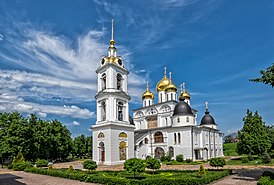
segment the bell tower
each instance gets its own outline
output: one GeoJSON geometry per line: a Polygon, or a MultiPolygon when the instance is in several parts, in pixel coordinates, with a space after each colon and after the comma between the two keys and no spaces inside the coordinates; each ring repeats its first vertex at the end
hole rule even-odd
{"type": "Polygon", "coordinates": [[[130,97],[127,90],[129,71],[125,68],[123,59],[121,56],[117,56],[117,51],[115,47],[114,32],[114,22],[112,19],[112,31],[110,43],[107,56],[102,56],[100,60],[100,65],[97,69],[96,72],[98,76],[98,88],[96,96],[97,118],[96,124],[92,126],[93,144],[93,160],[98,163],[102,163],[108,165],[124,163],[123,162],[127,159],[134,157],[134,124],[129,122],[129,103],[130,97]]]}

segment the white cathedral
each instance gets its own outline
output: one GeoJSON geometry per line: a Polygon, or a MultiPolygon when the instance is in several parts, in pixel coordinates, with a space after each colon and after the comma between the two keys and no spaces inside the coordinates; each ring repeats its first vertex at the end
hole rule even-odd
{"type": "Polygon", "coordinates": [[[158,94],[158,103],[154,102],[154,94],[149,90],[148,83],[146,90],[142,95],[143,107],[137,109],[133,111],[133,119],[129,114],[129,105],[130,97],[127,90],[129,72],[124,65],[123,57],[117,55],[117,51],[115,47],[113,24],[112,19],[112,34],[108,51],[108,55],[101,58],[100,65],[95,72],[98,74],[98,91],[95,97],[97,104],[97,119],[96,124],[92,126],[93,144],[93,160],[100,164],[110,165],[121,164],[127,159],[136,157],[137,158],[145,159],[149,156],[159,158],[164,155],[169,155],[174,158],[181,153],[185,159],[200,160],[206,160],[211,158],[223,156],[223,134],[219,131],[214,119],[209,113],[208,106],[206,102],[206,111],[200,122],[197,121],[197,110],[191,108],[190,95],[186,90],[183,83],[181,86],[181,92],[177,95],[178,89],[172,81],[171,76],[167,77],[165,68],[163,77],[158,83],[156,87],[158,94]]]}

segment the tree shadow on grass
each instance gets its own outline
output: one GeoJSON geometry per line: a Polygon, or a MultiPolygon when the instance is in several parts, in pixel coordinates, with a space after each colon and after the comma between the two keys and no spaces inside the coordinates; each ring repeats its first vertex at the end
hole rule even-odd
{"type": "Polygon", "coordinates": [[[20,183],[22,182],[17,181],[17,179],[21,179],[21,177],[11,174],[7,173],[3,174],[0,174],[0,185],[27,185],[24,183],[20,183]]]}

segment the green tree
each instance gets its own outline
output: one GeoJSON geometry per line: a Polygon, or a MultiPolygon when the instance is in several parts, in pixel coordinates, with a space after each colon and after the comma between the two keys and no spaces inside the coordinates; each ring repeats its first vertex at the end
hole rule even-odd
{"type": "Polygon", "coordinates": [[[145,164],[146,162],[146,167],[153,170],[154,171],[156,169],[160,169],[161,165],[159,160],[155,158],[148,158],[147,160],[146,158],[145,164]]]}
{"type": "Polygon", "coordinates": [[[260,73],[261,73],[261,77],[259,78],[254,79],[250,79],[250,81],[255,82],[261,82],[265,84],[268,84],[272,86],[273,89],[274,85],[274,62],[272,65],[265,70],[261,70],[260,73]]]}
{"type": "Polygon", "coordinates": [[[79,158],[83,158],[87,153],[86,140],[85,134],[84,136],[83,134],[79,136],[74,138],[73,143],[73,151],[72,149],[73,156],[75,156],[79,158]]]}
{"type": "Polygon", "coordinates": [[[88,136],[87,138],[86,136],[86,149],[87,155],[90,159],[92,156],[92,136],[88,136]]]}
{"type": "Polygon", "coordinates": [[[238,135],[240,140],[237,144],[237,151],[239,155],[245,154],[258,155],[262,155],[263,153],[264,152],[269,150],[271,146],[271,144],[267,130],[262,120],[262,117],[256,111],[253,116],[253,114],[251,111],[247,110],[247,115],[243,118],[244,124],[243,128],[240,130],[238,135]]]}
{"type": "Polygon", "coordinates": [[[136,172],[143,172],[145,169],[145,164],[143,160],[141,159],[136,158],[132,158],[127,160],[126,160],[124,164],[124,168],[127,172],[135,174],[134,175],[134,179],[135,177],[136,172]]]}

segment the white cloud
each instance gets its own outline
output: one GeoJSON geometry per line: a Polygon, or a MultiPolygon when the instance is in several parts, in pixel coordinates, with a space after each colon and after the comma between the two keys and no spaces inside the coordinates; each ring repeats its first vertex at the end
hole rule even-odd
{"type": "Polygon", "coordinates": [[[0,35],[0,40],[1,42],[4,38],[4,37],[1,33],[0,35]]]}
{"type": "Polygon", "coordinates": [[[75,121],[74,120],[71,124],[75,126],[79,126],[81,124],[79,122],[75,121]]]}

